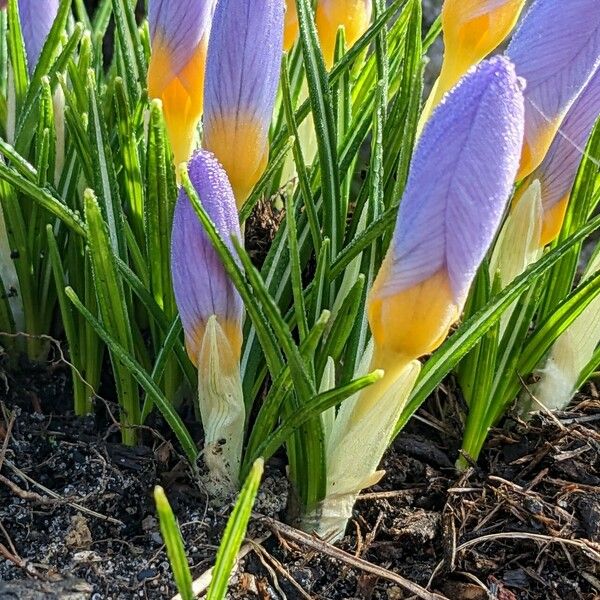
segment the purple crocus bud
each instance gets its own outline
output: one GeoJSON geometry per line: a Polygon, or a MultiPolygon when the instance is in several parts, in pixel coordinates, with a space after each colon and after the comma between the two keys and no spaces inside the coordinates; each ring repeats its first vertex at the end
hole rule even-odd
{"type": "Polygon", "coordinates": [[[529,180],[540,180],[543,212],[543,224],[541,238],[541,246],[551,243],[560,233],[574,182],[592,129],[600,113],[600,67],[576,100],[563,122],[543,162],[532,174],[529,180]]]}
{"type": "Polygon", "coordinates": [[[526,15],[507,50],[507,55],[514,63],[518,75],[526,80],[525,99],[525,131],[521,162],[518,176],[519,180],[528,175],[540,165],[569,109],[600,63],[600,2],[596,0],[537,0],[526,15]]]}
{"type": "Polygon", "coordinates": [[[499,57],[481,63],[466,74],[455,88],[446,95],[426,125],[413,157],[407,184],[400,206],[392,242],[369,297],[368,312],[375,348],[372,366],[386,369],[431,352],[441,344],[453,323],[458,320],[474,277],[496,234],[510,194],[518,167],[524,126],[524,103],[521,85],[509,60],[499,57]]]}
{"type": "MultiPolygon", "coordinates": [[[[188,356],[197,367],[207,325],[211,317],[215,316],[231,347],[233,359],[239,361],[242,338],[243,305],[240,296],[229,278],[202,225],[185,191],[181,188],[175,208],[172,231],[171,254],[172,275],[175,295],[183,326],[188,356]]],[[[233,252],[232,236],[241,237],[237,212],[232,190],[224,170],[212,154],[205,151],[197,151],[189,161],[188,169],[190,180],[197,192],[205,209],[225,242],[233,252]]]]}
{"type": "Polygon", "coordinates": [[[211,21],[214,8],[214,0],[150,0],[148,16],[152,48],[152,53],[148,73],[148,91],[151,98],[162,99],[165,120],[174,155],[175,163],[186,162],[193,148],[194,136],[203,108],[203,94],[206,54],[211,21]]]}
{"type": "Polygon", "coordinates": [[[19,15],[21,26],[27,57],[28,69],[31,75],[35,69],[44,45],[58,12],[59,0],[18,0],[19,15]]]}
{"type": "Polygon", "coordinates": [[[277,91],[282,53],[285,5],[284,0],[218,0],[208,50],[205,89],[205,102],[203,147],[213,152],[223,165],[230,179],[238,207],[242,205],[266,168],[269,150],[268,135],[277,91]]]}

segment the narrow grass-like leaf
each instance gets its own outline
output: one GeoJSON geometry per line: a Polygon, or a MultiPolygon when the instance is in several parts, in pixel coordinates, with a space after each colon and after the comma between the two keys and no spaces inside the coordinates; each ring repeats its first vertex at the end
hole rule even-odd
{"type": "Polygon", "coordinates": [[[136,379],[142,388],[150,395],[177,438],[190,463],[194,466],[198,455],[198,451],[195,444],[183,422],[172,406],[151,378],[137,362],[130,353],[126,351],[106,329],[86,308],[72,288],[67,287],[65,293],[74,305],[91,325],[99,336],[107,345],[113,354],[117,357],[136,379]]]}
{"type": "Polygon", "coordinates": [[[80,344],[82,337],[76,326],[73,308],[64,291],[67,285],[67,280],[52,225],[47,225],[46,229],[48,242],[49,256],[54,277],[60,310],[61,318],[69,350],[73,383],[75,414],[80,415],[91,413],[91,392],[81,379],[81,360],[83,356],[80,344]]]}
{"type": "MultiPolygon", "coordinates": [[[[86,222],[88,234],[87,238],[92,269],[94,276],[93,282],[102,323],[106,330],[130,355],[134,356],[135,350],[133,334],[121,278],[116,263],[107,227],[102,217],[100,207],[93,192],[88,190],[84,193],[86,222]]],[[[131,373],[115,353],[111,351],[111,360],[115,377],[118,399],[122,409],[121,422],[123,426],[122,434],[124,442],[130,444],[136,443],[136,432],[132,427],[140,424],[140,412],[138,390],[131,373]]]]}
{"type": "MultiPolygon", "coordinates": [[[[263,442],[256,452],[260,456],[264,456],[267,461],[289,438],[292,433],[308,421],[317,417],[326,410],[339,404],[349,397],[379,380],[383,375],[383,371],[379,370],[357,379],[345,385],[317,395],[311,402],[296,410],[285,417],[279,427],[267,438],[263,442]]],[[[250,461],[254,457],[248,457],[250,461]]]]}
{"type": "Polygon", "coordinates": [[[157,485],[154,489],[154,498],[159,519],[161,534],[167,550],[167,554],[178,590],[182,600],[193,600],[194,596],[192,588],[192,577],[185,551],[183,539],[177,521],[162,487],[157,485]]]}
{"type": "Polygon", "coordinates": [[[99,200],[99,205],[106,220],[111,245],[116,255],[122,258],[126,257],[126,248],[124,236],[124,218],[115,169],[115,164],[109,144],[106,122],[97,93],[94,71],[88,71],[87,88],[90,118],[88,128],[88,132],[92,148],[90,154],[92,158],[94,181],[94,190],[99,200]]]}
{"type": "Polygon", "coordinates": [[[312,15],[312,8],[309,0],[297,0],[297,9],[301,43],[317,140],[318,152],[321,171],[321,184],[323,200],[323,223],[325,235],[331,239],[332,255],[337,255],[341,242],[342,233],[340,230],[338,213],[340,209],[340,178],[338,168],[337,145],[337,136],[333,111],[333,106],[326,68],[319,46],[317,31],[312,15]]]}
{"type": "Polygon", "coordinates": [[[257,458],[248,475],[229,519],[218,550],[211,583],[207,593],[207,600],[224,600],[227,592],[228,582],[235,564],[245,534],[264,469],[264,462],[262,458],[257,458]]]}
{"type": "Polygon", "coordinates": [[[119,54],[124,65],[124,79],[126,80],[129,99],[132,102],[138,99],[141,91],[145,86],[145,76],[147,67],[141,39],[136,24],[134,10],[134,4],[126,0],[113,0],[112,6],[116,27],[117,37],[119,41],[119,54]]]}
{"type": "Polygon", "coordinates": [[[8,47],[12,72],[12,80],[14,88],[16,114],[20,114],[21,107],[26,96],[29,80],[25,48],[22,34],[18,6],[18,0],[8,0],[8,6],[7,10],[8,20],[8,47]]]}
{"type": "MultiPolygon", "coordinates": [[[[273,382],[266,397],[262,403],[250,432],[250,436],[246,450],[246,456],[257,456],[257,449],[263,441],[273,430],[281,413],[281,407],[287,394],[291,391],[292,384],[289,366],[286,366],[273,382]]],[[[299,349],[302,355],[307,358],[312,357],[329,321],[330,315],[329,311],[324,311],[320,318],[311,329],[309,334],[299,349]]],[[[247,468],[251,463],[245,462],[247,468]]]]}
{"type": "Polygon", "coordinates": [[[596,217],[584,227],[542,257],[489,302],[486,306],[463,324],[433,355],[426,363],[412,393],[409,401],[394,430],[394,438],[409,419],[443,379],[458,363],[487,331],[498,322],[505,310],[530,286],[541,277],[571,249],[600,227],[600,217],[596,217]]]}

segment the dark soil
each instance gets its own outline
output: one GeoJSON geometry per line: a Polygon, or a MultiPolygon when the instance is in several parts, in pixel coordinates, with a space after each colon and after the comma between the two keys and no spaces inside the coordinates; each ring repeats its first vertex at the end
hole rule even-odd
{"type": "MultiPolygon", "coordinates": [[[[368,491],[359,499],[349,533],[340,546],[350,554],[453,599],[517,598],[567,600],[600,598],[600,404],[593,389],[568,413],[536,417],[528,428],[512,422],[512,428],[494,432],[479,465],[459,478],[453,468],[458,440],[452,425],[453,397],[431,400],[426,412],[399,438],[384,460],[387,474],[381,485],[368,491]]],[[[19,366],[18,375],[0,370],[0,599],[29,598],[85,599],[171,598],[175,592],[159,532],[151,495],[154,485],[163,484],[181,524],[195,578],[211,567],[230,506],[211,508],[199,482],[194,481],[159,421],[144,431],[146,445],[132,450],[117,443],[118,433],[103,400],[97,400],[97,415],[78,419],[69,414],[69,371],[61,364],[42,368],[19,366]]],[[[402,599],[412,597],[398,585],[348,562],[328,558],[326,545],[321,550],[309,549],[297,538],[276,534],[253,548],[242,561],[231,596],[237,598],[402,599]]],[[[287,491],[282,465],[276,461],[269,465],[256,508],[256,512],[283,520],[287,491]]],[[[263,539],[270,523],[256,518],[248,537],[263,539]]]]}

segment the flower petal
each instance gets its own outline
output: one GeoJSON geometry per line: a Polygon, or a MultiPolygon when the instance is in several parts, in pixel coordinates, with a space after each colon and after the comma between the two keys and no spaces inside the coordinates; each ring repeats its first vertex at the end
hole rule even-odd
{"type": "Polygon", "coordinates": [[[400,207],[392,243],[369,297],[369,318],[378,356],[393,351],[412,358],[431,351],[442,342],[451,324],[457,320],[476,272],[494,237],[505,209],[518,165],[523,132],[523,94],[512,63],[499,57],[482,63],[470,72],[442,101],[425,128],[414,155],[406,188],[400,207]]]}
{"type": "Polygon", "coordinates": [[[368,28],[370,23],[372,11],[372,0],[318,0],[316,8],[315,21],[325,62],[328,68],[332,67],[338,29],[344,26],[346,48],[352,47],[368,28]]]}
{"type": "Polygon", "coordinates": [[[208,38],[215,0],[150,0],[149,4],[148,17],[151,39],[154,53],[159,49],[168,57],[168,70],[157,75],[167,80],[175,76],[185,68],[199,44],[208,38]]]}
{"type": "MultiPolygon", "coordinates": [[[[214,249],[185,191],[181,188],[174,212],[171,249],[171,262],[174,291],[184,330],[187,350],[191,360],[197,362],[205,328],[210,317],[215,314],[233,349],[239,352],[241,345],[241,327],[243,316],[243,303],[235,287],[227,275],[219,256],[214,249]]],[[[233,252],[232,235],[242,239],[232,190],[224,170],[212,154],[205,151],[198,151],[189,162],[189,175],[204,207],[227,245],[233,252]]]]}
{"type": "Polygon", "coordinates": [[[195,132],[202,113],[205,62],[208,39],[215,0],[150,0],[148,17],[149,21],[152,49],[152,53],[148,71],[148,91],[151,98],[162,99],[166,124],[174,154],[176,164],[187,160],[192,150],[195,132]]]}
{"type": "Polygon", "coordinates": [[[205,88],[205,103],[203,147],[213,152],[223,165],[230,179],[238,205],[242,204],[264,171],[268,155],[268,136],[278,85],[283,42],[284,12],[284,0],[219,0],[215,12],[208,52],[205,88]]]}
{"type": "Polygon", "coordinates": [[[57,14],[59,6],[59,0],[18,0],[19,15],[20,19],[22,32],[26,50],[28,67],[30,74],[34,71],[47,38],[57,14]]]}
{"type": "Polygon", "coordinates": [[[525,136],[519,178],[529,175],[543,160],[561,123],[574,101],[600,64],[600,2],[596,0],[571,0],[564,2],[553,0],[537,0],[526,15],[507,50],[507,56],[514,62],[518,75],[526,79],[525,101],[525,136]]]}
{"type": "Polygon", "coordinates": [[[459,81],[469,68],[481,61],[503,41],[513,28],[524,6],[525,0],[445,0],[442,10],[442,23],[445,49],[443,66],[437,90],[438,100],[459,81]]]}
{"type": "Polygon", "coordinates": [[[585,149],[587,140],[600,113],[600,67],[573,104],[562,124],[544,160],[531,176],[532,179],[539,179],[542,187],[542,202],[544,213],[544,225],[542,235],[542,246],[550,243],[559,234],[567,207],[570,195],[585,149]]]}

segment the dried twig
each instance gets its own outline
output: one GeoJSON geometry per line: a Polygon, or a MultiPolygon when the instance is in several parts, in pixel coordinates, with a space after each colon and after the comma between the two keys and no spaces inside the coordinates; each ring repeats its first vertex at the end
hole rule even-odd
{"type": "MultiPolygon", "coordinates": [[[[7,423],[4,440],[2,446],[0,450],[0,471],[1,471],[10,440],[12,430],[16,417],[14,412],[15,411],[11,412],[9,417],[7,423]]],[[[6,421],[6,413],[8,412],[5,408],[4,403],[1,403],[0,405],[2,409],[3,417],[6,421]]]]}
{"type": "Polygon", "coordinates": [[[556,543],[574,546],[580,549],[593,560],[600,563],[600,545],[594,543],[588,540],[562,538],[541,534],[522,532],[500,532],[502,533],[489,534],[478,537],[463,543],[455,550],[458,552],[483,542],[494,541],[501,539],[510,539],[508,540],[521,539],[532,540],[547,543],[556,543]]]}
{"type": "MultiPolygon", "coordinates": [[[[15,491],[20,497],[24,497],[20,494],[33,495],[28,499],[45,504],[49,504],[53,501],[67,505],[93,517],[118,525],[124,526],[123,522],[117,519],[102,514],[92,510],[80,504],[68,500],[52,490],[35,481],[17,467],[10,460],[5,460],[5,464],[19,477],[23,480],[29,483],[46,494],[50,498],[45,498],[37,494],[31,492],[27,492],[16,486],[19,491],[15,491]]],[[[16,485],[0,475],[0,480],[12,489],[16,485]],[[5,480],[10,482],[6,484],[5,480]]]]}
{"type": "Polygon", "coordinates": [[[42,578],[42,574],[32,565],[23,559],[15,553],[8,550],[4,545],[0,543],[0,556],[24,570],[30,575],[40,578],[42,578]]]}
{"type": "Polygon", "coordinates": [[[384,568],[354,556],[330,544],[270,518],[263,517],[264,522],[276,532],[299,543],[347,564],[355,568],[395,583],[423,600],[449,600],[444,596],[431,592],[403,577],[384,568]]]}

